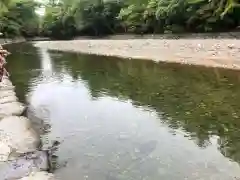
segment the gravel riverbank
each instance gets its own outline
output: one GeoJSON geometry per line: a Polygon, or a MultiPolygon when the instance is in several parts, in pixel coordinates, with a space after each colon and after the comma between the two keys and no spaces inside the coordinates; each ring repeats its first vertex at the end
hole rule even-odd
{"type": "Polygon", "coordinates": [[[180,63],[196,65],[201,65],[215,67],[219,67],[235,69],[240,69],[240,40],[231,38],[227,39],[228,38],[221,39],[217,38],[195,39],[191,38],[185,39],[146,39],[129,39],[125,40],[117,39],[86,39],[66,41],[46,41],[38,42],[35,44],[37,47],[41,47],[54,50],[67,51],[72,51],[76,52],[93,54],[110,56],[114,56],[126,58],[147,59],[157,61],[175,62],[180,63]]]}

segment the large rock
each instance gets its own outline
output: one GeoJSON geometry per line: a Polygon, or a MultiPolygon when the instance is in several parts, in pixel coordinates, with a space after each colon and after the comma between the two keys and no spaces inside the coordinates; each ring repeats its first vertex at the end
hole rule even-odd
{"type": "Polygon", "coordinates": [[[37,173],[33,173],[30,175],[31,176],[25,177],[19,180],[55,180],[54,175],[50,173],[44,172],[38,172],[37,173]]]}
{"type": "Polygon", "coordinates": [[[9,102],[11,103],[0,104],[0,119],[8,116],[21,115],[22,115],[23,112],[25,108],[22,103],[16,102],[9,102]]]}
{"type": "Polygon", "coordinates": [[[2,162],[7,161],[12,151],[12,150],[9,146],[2,142],[0,142],[0,162],[2,162]]]}
{"type": "Polygon", "coordinates": [[[0,90],[13,90],[16,88],[12,85],[8,84],[0,83],[0,90]]]}
{"type": "Polygon", "coordinates": [[[0,90],[14,90],[15,88],[12,83],[7,77],[3,77],[2,81],[0,83],[0,90]]]}
{"type": "Polygon", "coordinates": [[[40,143],[40,139],[38,134],[32,129],[30,120],[24,117],[13,116],[9,116],[11,117],[3,118],[0,122],[0,143],[4,143],[5,145],[10,147],[13,153],[25,153],[34,151],[39,147],[40,143]]]}
{"type": "Polygon", "coordinates": [[[0,99],[5,97],[12,96],[16,96],[16,93],[12,90],[0,90],[0,99]]]}
{"type": "Polygon", "coordinates": [[[14,95],[9,95],[11,96],[7,96],[0,98],[0,107],[1,105],[1,104],[10,103],[19,101],[18,100],[18,98],[14,95]]]}
{"type": "MultiPolygon", "coordinates": [[[[47,171],[48,169],[48,156],[46,152],[44,151],[37,151],[33,153],[28,153],[23,156],[22,156],[17,159],[12,161],[4,162],[0,163],[0,179],[8,180],[19,179],[23,177],[31,175],[33,173],[43,171],[47,171]]],[[[45,179],[40,179],[43,180],[45,179]]]]}
{"type": "Polygon", "coordinates": [[[4,76],[1,83],[2,84],[6,86],[13,86],[12,82],[7,78],[9,77],[4,76]]]}

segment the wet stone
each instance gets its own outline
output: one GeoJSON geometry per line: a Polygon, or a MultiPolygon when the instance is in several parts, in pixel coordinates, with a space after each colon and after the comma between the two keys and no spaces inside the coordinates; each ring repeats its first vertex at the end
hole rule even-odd
{"type": "MultiPolygon", "coordinates": [[[[19,179],[30,175],[33,173],[41,171],[47,171],[48,169],[48,156],[46,151],[36,151],[32,153],[28,153],[22,156],[15,160],[0,163],[0,180],[10,180],[19,179]]],[[[40,179],[43,180],[45,179],[40,179]]]]}

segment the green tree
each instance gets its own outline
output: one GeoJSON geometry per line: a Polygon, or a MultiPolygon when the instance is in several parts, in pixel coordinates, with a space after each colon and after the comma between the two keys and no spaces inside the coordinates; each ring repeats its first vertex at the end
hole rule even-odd
{"type": "Polygon", "coordinates": [[[1,11],[0,18],[0,31],[3,32],[6,37],[23,36],[33,36],[38,34],[39,20],[37,14],[35,13],[35,9],[39,4],[35,2],[32,0],[22,0],[16,1],[18,0],[12,1],[8,1],[6,0],[2,2],[1,6],[5,10],[1,11]]]}

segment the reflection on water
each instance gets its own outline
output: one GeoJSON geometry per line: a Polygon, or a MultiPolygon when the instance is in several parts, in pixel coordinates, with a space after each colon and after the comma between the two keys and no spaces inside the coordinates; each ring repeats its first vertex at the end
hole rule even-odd
{"type": "Polygon", "coordinates": [[[60,168],[55,173],[62,179],[76,180],[76,178],[93,180],[98,179],[108,180],[120,179],[171,180],[176,179],[183,180],[187,179],[224,180],[240,178],[240,170],[239,166],[240,160],[240,104],[240,72],[227,70],[193,67],[174,64],[155,63],[151,61],[135,60],[124,60],[116,58],[81,55],[70,53],[48,52],[43,49],[35,49],[29,44],[7,46],[13,54],[9,58],[8,66],[11,72],[11,77],[17,88],[17,92],[22,101],[27,101],[34,110],[34,116],[44,120],[52,128],[41,135],[46,144],[50,140],[57,140],[61,142],[58,152],[60,168]],[[21,52],[28,51],[28,54],[21,52]]]}

